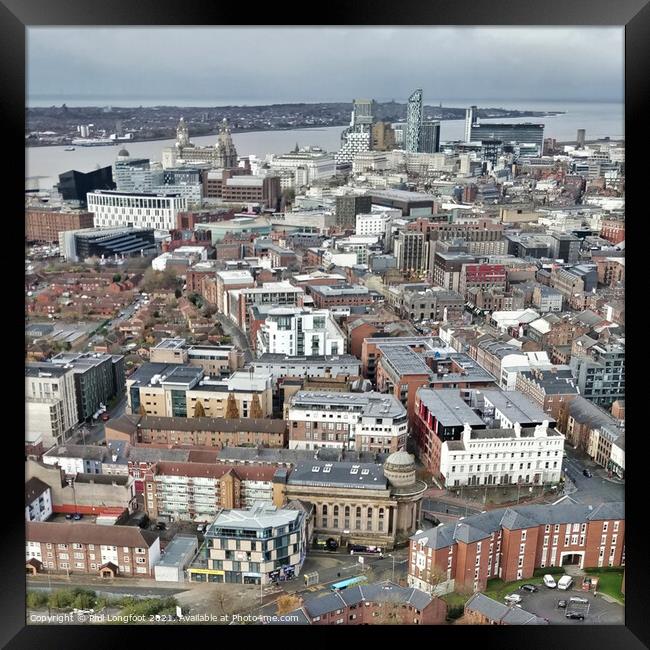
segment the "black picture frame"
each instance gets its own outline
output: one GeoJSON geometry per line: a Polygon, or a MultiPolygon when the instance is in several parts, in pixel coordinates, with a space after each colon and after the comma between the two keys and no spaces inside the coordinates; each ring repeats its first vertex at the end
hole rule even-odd
{"type": "MultiPolygon", "coordinates": [[[[0,123],[4,130],[5,158],[11,163],[3,193],[4,223],[10,226],[3,253],[16,254],[16,264],[22,264],[17,244],[24,204],[20,164],[24,154],[25,80],[25,31],[31,26],[115,25],[224,25],[241,26],[243,17],[251,20],[251,25],[291,25],[318,26],[317,20],[330,25],[418,25],[625,26],[625,108],[627,132],[635,136],[626,141],[627,204],[642,206],[641,156],[647,136],[650,90],[649,78],[650,0],[433,0],[364,0],[353,2],[314,3],[319,12],[314,21],[305,15],[305,6],[268,3],[259,6],[191,0],[114,0],[106,3],[77,0],[0,0],[0,62],[2,86],[0,105],[0,123]]],[[[625,500],[629,517],[626,523],[626,626],[494,627],[454,626],[390,630],[409,643],[445,643],[534,648],[650,648],[650,636],[646,606],[648,567],[648,546],[643,531],[645,520],[641,461],[647,437],[642,410],[644,381],[628,381],[627,419],[634,434],[628,437],[626,495],[639,495],[625,500]]],[[[90,643],[94,648],[161,641],[188,645],[191,635],[201,644],[223,643],[223,632],[233,634],[232,643],[239,644],[253,633],[264,642],[294,643],[295,635],[304,635],[309,643],[315,636],[315,630],[303,628],[258,627],[216,628],[147,626],[25,626],[24,531],[24,505],[18,504],[19,482],[4,481],[8,494],[1,532],[2,588],[0,592],[0,641],[7,648],[76,648],[90,643]]],[[[5,467],[18,467],[23,443],[17,429],[25,423],[18,415],[15,428],[9,424],[13,390],[17,405],[23,396],[17,374],[7,373],[10,381],[4,396],[5,434],[5,467]]],[[[384,628],[319,627],[318,637],[341,636],[341,642],[363,643],[371,633],[386,641],[384,628]]],[[[21,287],[9,271],[4,276],[5,318],[12,326],[25,302],[21,287]]],[[[625,334],[632,337],[635,355],[627,355],[628,373],[641,365],[643,339],[633,333],[643,327],[629,316],[625,334]]],[[[636,234],[647,218],[644,210],[628,226],[631,235],[626,243],[633,250],[640,239],[636,234]]],[[[16,348],[15,361],[18,370],[25,356],[16,348]]],[[[633,266],[641,263],[640,251],[630,256],[633,266]]],[[[6,352],[18,347],[5,338],[6,352]]]]}

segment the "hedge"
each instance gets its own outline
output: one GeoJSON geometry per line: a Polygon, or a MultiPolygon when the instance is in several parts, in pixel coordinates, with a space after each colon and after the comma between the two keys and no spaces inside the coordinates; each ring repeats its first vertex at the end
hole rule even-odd
{"type": "Polygon", "coordinates": [[[566,570],[562,567],[556,567],[550,566],[552,567],[546,567],[535,569],[533,575],[536,577],[542,577],[547,574],[553,575],[564,574],[566,570]]]}

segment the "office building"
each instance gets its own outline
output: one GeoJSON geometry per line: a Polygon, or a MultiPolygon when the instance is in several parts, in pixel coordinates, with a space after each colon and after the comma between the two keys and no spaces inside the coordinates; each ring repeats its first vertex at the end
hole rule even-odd
{"type": "Polygon", "coordinates": [[[414,231],[400,230],[394,242],[394,253],[397,268],[405,273],[420,274],[426,273],[428,265],[429,253],[429,242],[426,233],[414,231]]]}
{"type": "Polygon", "coordinates": [[[187,200],[177,194],[136,194],[104,191],[88,192],[88,210],[94,214],[94,224],[96,228],[123,227],[149,228],[156,230],[164,230],[168,231],[176,228],[177,218],[179,212],[187,210],[187,200]]]}
{"type": "Polygon", "coordinates": [[[395,130],[393,128],[390,123],[379,121],[372,125],[372,129],[371,133],[372,139],[372,151],[389,151],[395,148],[396,144],[395,130]]]}
{"type": "Polygon", "coordinates": [[[514,123],[510,124],[502,123],[490,123],[486,122],[481,124],[473,124],[471,130],[471,142],[477,142],[491,140],[496,141],[500,141],[504,144],[534,144],[537,148],[537,155],[541,156],[543,149],[543,140],[544,124],[522,123],[514,123]]]}
{"type": "Polygon", "coordinates": [[[468,143],[472,141],[471,132],[474,124],[478,117],[477,112],[477,106],[472,106],[466,109],[465,125],[464,136],[464,142],[468,143]]]}
{"type": "Polygon", "coordinates": [[[372,201],[370,196],[363,194],[345,194],[347,195],[337,196],[335,200],[335,207],[336,225],[342,229],[355,228],[356,222],[356,216],[359,214],[366,214],[371,212],[372,201]]]}
{"type": "Polygon", "coordinates": [[[584,149],[585,147],[586,130],[584,129],[579,129],[577,130],[577,134],[576,147],[579,149],[584,149]]]}
{"type": "Polygon", "coordinates": [[[440,145],[440,122],[429,120],[422,122],[420,131],[419,152],[426,153],[435,153],[439,151],[440,145]]]}
{"type": "Polygon", "coordinates": [[[85,173],[74,170],[69,171],[59,175],[58,191],[65,202],[68,201],[78,204],[83,207],[87,205],[87,194],[95,191],[108,190],[114,190],[116,186],[113,180],[111,167],[107,166],[90,172],[85,173]]]}
{"type": "Polygon", "coordinates": [[[407,431],[406,410],[394,396],[372,392],[366,393],[345,393],[298,391],[290,400],[288,412],[289,432],[289,449],[317,449],[323,447],[389,453],[405,448],[407,431]]]}
{"type": "Polygon", "coordinates": [[[93,227],[93,214],[89,212],[37,209],[26,209],[25,214],[25,241],[29,243],[50,244],[59,244],[60,233],[93,227]]]}
{"type": "Polygon", "coordinates": [[[158,251],[154,230],[150,228],[132,228],[128,227],[114,228],[91,228],[61,232],[59,238],[60,255],[70,262],[83,261],[92,257],[104,258],[125,257],[136,255],[153,255],[158,251]]]}
{"type": "Polygon", "coordinates": [[[317,355],[298,357],[280,354],[274,354],[264,353],[250,363],[256,372],[272,374],[274,383],[285,378],[317,378],[360,377],[360,361],[354,356],[350,354],[328,355],[317,355]]]}
{"type": "Polygon", "coordinates": [[[584,356],[572,355],[570,363],[580,394],[586,399],[603,408],[609,408],[613,402],[625,398],[625,343],[617,342],[610,343],[599,343],[591,347],[584,356]]]}
{"type": "Polygon", "coordinates": [[[420,152],[421,128],[423,116],[423,102],[422,104],[423,95],[422,90],[418,89],[412,93],[407,102],[407,113],[405,143],[405,150],[408,152],[420,152]]]}
{"type": "MultiPolygon", "coordinates": [[[[206,567],[212,574],[216,582],[265,585],[274,582],[279,576],[288,577],[299,575],[306,555],[306,517],[304,511],[285,508],[280,509],[260,501],[248,510],[223,510],[205,532],[206,567]]],[[[194,566],[190,570],[191,580],[196,580],[194,566]]]]}
{"type": "Polygon", "coordinates": [[[335,160],[337,165],[351,164],[355,156],[360,153],[370,151],[372,143],[373,104],[373,100],[355,99],[353,102],[353,107],[350,125],[341,134],[341,146],[339,150],[335,155],[335,160]]]}

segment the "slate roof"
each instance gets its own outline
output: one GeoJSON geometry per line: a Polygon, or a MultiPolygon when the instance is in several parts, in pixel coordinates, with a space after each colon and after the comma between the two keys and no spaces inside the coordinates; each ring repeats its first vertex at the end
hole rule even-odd
{"type": "Polygon", "coordinates": [[[328,462],[317,460],[297,464],[288,479],[288,484],[295,485],[309,485],[316,486],[327,485],[359,489],[384,490],[389,486],[386,478],[385,478],[382,465],[371,463],[337,462],[328,462]]]}
{"type": "Polygon", "coordinates": [[[37,477],[33,477],[25,483],[25,505],[26,507],[32,503],[41,495],[51,487],[37,477]]]}
{"type": "Polygon", "coordinates": [[[508,606],[488,597],[481,592],[477,592],[469,599],[465,605],[465,611],[479,612],[485,616],[490,620],[512,625],[543,624],[549,624],[546,620],[517,607],[508,606]]]}
{"type": "Polygon", "coordinates": [[[624,520],[624,502],[605,503],[595,507],[576,503],[568,500],[549,505],[544,504],[514,507],[489,511],[466,517],[457,522],[440,525],[433,529],[421,532],[410,537],[411,541],[423,540],[422,545],[435,549],[443,548],[459,541],[467,543],[472,543],[488,537],[502,528],[517,530],[542,525],[550,525],[605,520],[624,520]]]}

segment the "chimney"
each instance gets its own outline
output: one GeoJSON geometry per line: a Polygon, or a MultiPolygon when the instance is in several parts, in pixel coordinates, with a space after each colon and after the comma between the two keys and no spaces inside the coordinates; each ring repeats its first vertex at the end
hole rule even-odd
{"type": "Polygon", "coordinates": [[[462,441],[465,442],[470,442],[472,430],[470,424],[466,422],[465,421],[464,426],[462,433],[462,441]]]}
{"type": "Polygon", "coordinates": [[[519,422],[515,422],[514,425],[514,429],[516,439],[521,437],[521,425],[519,422]]]}

